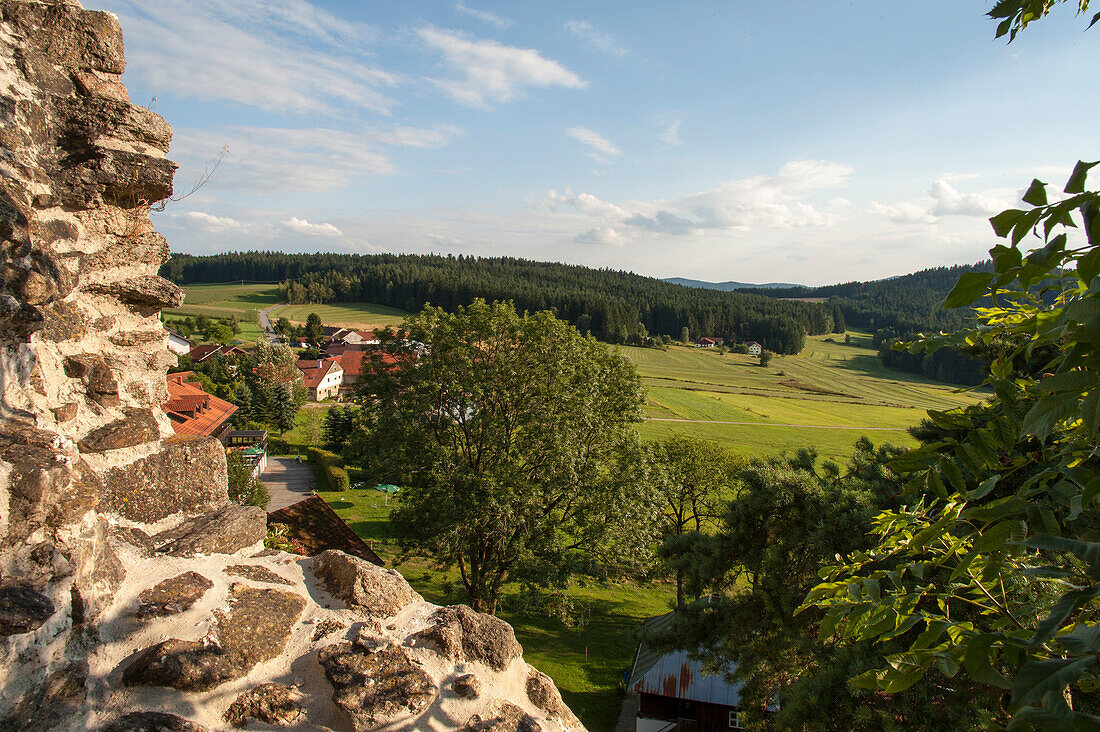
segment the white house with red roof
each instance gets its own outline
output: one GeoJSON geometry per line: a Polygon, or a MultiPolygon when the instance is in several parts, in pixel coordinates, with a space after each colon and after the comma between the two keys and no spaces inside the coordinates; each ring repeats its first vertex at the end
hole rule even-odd
{"type": "Polygon", "coordinates": [[[330,357],[321,359],[300,359],[295,363],[303,375],[303,385],[308,390],[310,399],[314,401],[319,401],[336,396],[343,382],[344,371],[339,359],[330,357]]]}

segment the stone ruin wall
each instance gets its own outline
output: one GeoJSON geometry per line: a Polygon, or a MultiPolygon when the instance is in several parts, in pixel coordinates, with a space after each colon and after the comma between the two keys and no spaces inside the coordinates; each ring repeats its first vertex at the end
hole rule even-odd
{"type": "Polygon", "coordinates": [[[182,303],[181,290],[156,274],[170,248],[149,222],[150,205],[170,197],[176,165],[167,158],[172,129],[159,115],[131,103],[120,77],[125,65],[120,24],[112,14],[85,10],[74,0],[0,0],[0,638],[0,730],[208,730],[278,726],[314,730],[420,729],[535,730],[582,729],[548,678],[525,664],[509,625],[461,606],[440,609],[423,601],[398,574],[335,551],[309,559],[262,548],[266,525],[262,509],[229,504],[224,451],[214,439],[176,439],[160,406],[167,398],[164,375],[175,362],[157,312],[182,303]]]}

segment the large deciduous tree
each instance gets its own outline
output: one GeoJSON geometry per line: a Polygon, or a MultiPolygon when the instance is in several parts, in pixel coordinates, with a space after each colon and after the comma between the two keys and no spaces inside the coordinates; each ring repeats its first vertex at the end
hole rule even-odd
{"type": "Polygon", "coordinates": [[[458,568],[469,601],[476,609],[494,611],[505,583],[514,580],[562,583],[575,569],[597,562],[607,566],[630,561],[654,540],[656,506],[633,424],[639,420],[644,394],[634,367],[607,347],[546,312],[518,315],[511,304],[478,301],[451,314],[430,306],[405,321],[402,335],[369,361],[359,385],[361,431],[349,440],[347,456],[358,461],[369,475],[404,486],[391,522],[404,549],[458,568]]]}

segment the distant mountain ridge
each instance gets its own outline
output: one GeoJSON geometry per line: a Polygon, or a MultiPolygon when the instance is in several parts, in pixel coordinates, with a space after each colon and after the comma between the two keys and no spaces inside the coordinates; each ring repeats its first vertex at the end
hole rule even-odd
{"type": "Polygon", "coordinates": [[[733,291],[741,289],[774,289],[801,288],[807,286],[790,283],[768,283],[758,284],[733,281],[718,282],[718,283],[678,277],[662,278],[663,282],[701,289],[710,289],[722,291],[733,291]]]}

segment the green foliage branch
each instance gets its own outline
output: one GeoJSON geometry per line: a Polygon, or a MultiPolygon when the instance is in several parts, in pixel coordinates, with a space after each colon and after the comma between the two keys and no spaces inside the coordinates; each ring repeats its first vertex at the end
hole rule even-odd
{"type": "Polygon", "coordinates": [[[1087,174],[1098,162],[1078,162],[1060,197],[1051,197],[1046,183],[1034,179],[1022,199],[1028,208],[1006,210],[990,220],[996,235],[1008,241],[991,249],[994,272],[964,274],[946,299],[947,307],[965,307],[989,297],[989,306],[976,307],[976,327],[915,341],[908,348],[926,353],[945,346],[982,350],[992,359],[987,384],[995,395],[988,404],[947,412],[930,411],[927,429],[939,437],[893,462],[916,503],[875,517],[876,545],[822,571],[823,581],[806,596],[803,606],[825,610],[820,637],[850,641],[906,639],[907,649],[889,656],[887,665],[856,676],[853,685],[888,692],[903,691],[934,670],[949,680],[959,674],[1007,693],[1009,728],[1094,729],[1100,724],[1091,696],[1100,682],[1100,549],[1096,501],[1100,494],[1100,463],[1097,459],[1100,408],[1100,193],[1086,190],[1087,174]],[[1024,255],[1020,246],[1033,235],[1043,244],[1024,255]]]}

